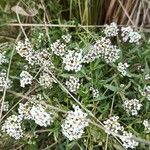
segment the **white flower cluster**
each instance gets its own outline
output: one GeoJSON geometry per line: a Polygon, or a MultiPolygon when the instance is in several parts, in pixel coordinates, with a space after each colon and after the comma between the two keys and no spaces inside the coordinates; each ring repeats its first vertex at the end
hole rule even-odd
{"type": "Polygon", "coordinates": [[[9,102],[8,101],[4,101],[3,104],[3,106],[1,102],[0,108],[2,105],[2,108],[1,108],[3,112],[4,111],[8,111],[9,107],[9,102]]]}
{"type": "Polygon", "coordinates": [[[150,123],[147,119],[143,121],[143,124],[145,128],[149,133],[150,131],[150,123]]]}
{"type": "Polygon", "coordinates": [[[146,97],[149,101],[150,99],[150,85],[149,85],[148,86],[147,85],[145,89],[146,97]]]}
{"type": "Polygon", "coordinates": [[[119,50],[116,46],[112,45],[111,46],[111,42],[110,39],[108,39],[104,37],[102,38],[101,39],[96,41],[96,42],[91,48],[89,52],[83,57],[83,61],[84,63],[88,63],[94,61],[95,59],[100,58],[104,59],[107,62],[105,63],[110,63],[114,62],[119,59],[120,55],[119,57],[120,53],[120,48],[119,50]]]}
{"type": "Polygon", "coordinates": [[[60,42],[60,40],[57,40],[57,41],[52,44],[51,43],[51,48],[55,55],[62,56],[65,54],[66,50],[65,51],[66,45],[65,44],[60,42]]]}
{"type": "Polygon", "coordinates": [[[142,105],[139,100],[135,99],[127,100],[129,99],[125,100],[123,105],[125,109],[129,114],[130,112],[132,116],[133,114],[133,116],[138,114],[138,111],[141,109],[142,105]]]}
{"type": "Polygon", "coordinates": [[[127,27],[122,27],[121,30],[122,31],[121,35],[124,42],[130,41],[128,42],[130,43],[137,43],[137,45],[142,37],[139,33],[135,31],[129,26],[127,27]]]}
{"type": "Polygon", "coordinates": [[[106,24],[105,27],[104,32],[106,36],[107,37],[111,37],[119,35],[118,34],[119,29],[118,28],[116,23],[114,22],[113,22],[109,25],[106,24]]]}
{"type": "Polygon", "coordinates": [[[22,136],[23,138],[23,131],[21,127],[21,123],[22,119],[20,116],[13,115],[7,118],[2,126],[1,130],[6,133],[10,135],[12,137],[16,139],[16,140],[21,138],[22,136]]]}
{"type": "Polygon", "coordinates": [[[41,104],[36,104],[38,105],[33,105],[30,111],[31,116],[32,118],[35,122],[37,124],[41,126],[45,126],[46,127],[50,125],[53,121],[53,120],[50,113],[47,113],[45,109],[41,104]]]}
{"type": "Polygon", "coordinates": [[[132,138],[132,133],[129,132],[129,134],[127,131],[123,131],[123,136],[125,136],[121,138],[122,143],[123,141],[123,145],[125,148],[129,148],[133,149],[137,147],[139,143],[133,139],[132,138]]]}
{"type": "Polygon", "coordinates": [[[126,71],[129,66],[127,63],[120,63],[122,62],[118,63],[118,64],[117,68],[120,73],[124,76],[128,75],[127,74],[127,71],[126,71]]]}
{"type": "Polygon", "coordinates": [[[70,75],[69,80],[66,81],[66,85],[68,90],[72,92],[76,92],[79,88],[80,87],[79,78],[72,76],[71,76],[70,75]]]}
{"type": "Polygon", "coordinates": [[[63,124],[61,125],[62,129],[62,131],[63,135],[67,137],[70,141],[80,139],[84,132],[84,128],[88,126],[89,122],[89,120],[87,118],[87,114],[82,111],[79,107],[80,106],[73,106],[74,110],[75,111],[68,111],[66,119],[65,119],[63,124]]]}
{"type": "Polygon", "coordinates": [[[38,41],[40,44],[41,42],[44,37],[44,33],[41,32],[40,34],[39,32],[38,41]]]}
{"type": "Polygon", "coordinates": [[[71,35],[69,34],[65,35],[62,35],[62,39],[67,43],[69,43],[71,40],[71,35]]]}
{"type": "Polygon", "coordinates": [[[111,132],[113,133],[120,134],[121,136],[120,140],[122,141],[124,147],[126,148],[130,148],[132,149],[136,147],[137,145],[138,147],[138,142],[136,142],[136,141],[132,139],[132,133],[127,133],[129,132],[125,131],[123,126],[120,126],[122,125],[118,122],[119,118],[118,116],[113,116],[111,117],[105,121],[104,120],[104,125],[105,131],[107,134],[111,134],[111,132]]]}
{"type": "Polygon", "coordinates": [[[119,121],[118,123],[119,117],[117,116],[113,116],[111,117],[102,123],[104,123],[105,132],[109,134],[111,134],[111,132],[118,133],[120,131],[124,131],[124,127],[120,125],[119,121]]]}
{"type": "Polygon", "coordinates": [[[1,53],[0,54],[0,65],[2,65],[4,63],[8,63],[8,60],[5,55],[6,51],[5,51],[1,53]]]}
{"type": "Polygon", "coordinates": [[[117,46],[111,45],[111,41],[109,39],[103,38],[100,40],[96,41],[95,45],[94,43],[94,48],[97,49],[99,56],[105,60],[107,62],[105,63],[110,63],[114,62],[119,59],[120,51],[121,50],[116,47],[117,46]]]}
{"type": "Polygon", "coordinates": [[[19,40],[16,46],[16,50],[17,52],[20,56],[25,58],[25,60],[26,60],[30,63],[28,64],[32,64],[33,66],[34,62],[33,49],[32,49],[29,39],[26,38],[24,42],[20,41],[19,40]]]}
{"type": "Polygon", "coordinates": [[[92,87],[89,89],[93,92],[92,93],[93,98],[98,98],[100,96],[99,91],[99,90],[92,87]]]}
{"type": "Polygon", "coordinates": [[[2,70],[0,73],[0,91],[2,91],[6,88],[7,89],[11,88],[12,81],[8,78],[7,80],[7,77],[6,70],[2,70]]]}
{"type": "Polygon", "coordinates": [[[26,71],[22,71],[20,75],[20,85],[21,87],[25,87],[25,85],[30,84],[31,84],[33,79],[32,75],[28,74],[30,73],[26,71]]]}
{"type": "Polygon", "coordinates": [[[150,79],[150,75],[148,74],[145,75],[145,80],[149,80],[150,79]]]}
{"type": "Polygon", "coordinates": [[[75,71],[76,72],[81,70],[82,64],[82,52],[80,51],[81,52],[77,52],[73,50],[71,51],[70,49],[64,57],[63,56],[63,61],[64,69],[68,71],[75,71]]]}
{"type": "Polygon", "coordinates": [[[49,89],[53,87],[53,82],[57,83],[56,82],[53,78],[52,78],[50,74],[46,72],[42,72],[40,75],[39,80],[39,84],[45,88],[49,88],[49,89]]]}
{"type": "Polygon", "coordinates": [[[19,106],[18,111],[20,115],[23,119],[30,119],[35,121],[35,123],[41,126],[45,126],[46,127],[52,123],[53,121],[51,114],[52,113],[47,113],[45,107],[43,106],[39,103],[35,101],[31,101],[33,102],[27,102],[24,104],[20,103],[19,106]]]}

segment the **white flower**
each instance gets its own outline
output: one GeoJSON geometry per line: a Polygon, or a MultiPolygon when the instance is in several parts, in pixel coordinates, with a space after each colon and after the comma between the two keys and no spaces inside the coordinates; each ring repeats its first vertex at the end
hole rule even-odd
{"type": "Polygon", "coordinates": [[[80,79],[73,76],[71,76],[70,75],[69,80],[66,81],[66,85],[68,90],[72,92],[76,92],[76,90],[78,90],[80,86],[79,80],[80,79]]]}
{"type": "Polygon", "coordinates": [[[133,139],[132,138],[132,133],[129,132],[129,133],[125,131],[123,131],[123,136],[125,136],[121,138],[122,143],[123,141],[123,145],[125,148],[129,148],[133,149],[137,147],[139,143],[133,139]]]}
{"type": "Polygon", "coordinates": [[[146,97],[149,101],[150,99],[150,85],[148,85],[147,87],[146,85],[145,91],[144,91],[146,95],[146,97]]]}
{"type": "Polygon", "coordinates": [[[33,105],[30,111],[30,113],[32,120],[34,120],[36,124],[40,125],[41,126],[47,127],[48,126],[53,122],[53,117],[52,119],[51,113],[47,113],[45,109],[41,104],[36,104],[38,105],[33,105]]]}
{"type": "Polygon", "coordinates": [[[9,107],[9,102],[8,101],[4,101],[3,104],[3,106],[1,102],[2,110],[3,111],[8,111],[9,107]]]}
{"type": "Polygon", "coordinates": [[[129,99],[125,100],[123,105],[125,109],[128,113],[131,113],[131,115],[137,115],[139,110],[141,109],[142,105],[139,100],[135,99],[127,100],[129,99]]]}
{"type": "Polygon", "coordinates": [[[21,87],[25,87],[25,85],[30,84],[31,84],[33,79],[32,75],[31,75],[26,71],[22,71],[20,75],[20,85],[21,87]]]}
{"type": "Polygon", "coordinates": [[[98,58],[102,58],[104,56],[105,52],[105,50],[106,50],[110,47],[111,43],[110,39],[108,39],[104,37],[100,38],[102,39],[96,41],[94,45],[90,46],[89,50],[90,49],[87,53],[87,54],[84,55],[83,60],[84,63],[88,63],[93,61],[98,58]]]}
{"type": "Polygon", "coordinates": [[[124,76],[128,75],[127,74],[127,71],[126,71],[129,66],[127,63],[120,63],[122,62],[118,63],[118,64],[117,68],[120,73],[124,76]]]}
{"type": "Polygon", "coordinates": [[[63,57],[63,61],[64,69],[68,71],[75,71],[76,72],[81,70],[82,64],[81,65],[82,61],[82,52],[81,51],[79,52],[75,52],[74,50],[70,51],[72,50],[68,51],[68,53],[63,57]]]}
{"type": "Polygon", "coordinates": [[[92,92],[93,98],[98,98],[99,96],[99,90],[92,87],[90,89],[92,92]]]}
{"type": "Polygon", "coordinates": [[[102,123],[104,123],[105,132],[109,134],[111,134],[111,132],[118,133],[120,131],[124,131],[124,127],[120,125],[120,123],[118,121],[119,117],[117,116],[113,116],[111,117],[102,123]]]}
{"type": "Polygon", "coordinates": [[[80,138],[81,138],[84,132],[84,129],[87,125],[88,127],[89,121],[87,118],[87,114],[82,111],[78,106],[73,106],[74,110],[75,111],[68,111],[66,119],[65,119],[63,124],[61,125],[62,129],[62,131],[63,135],[67,137],[70,141],[79,139],[80,138]]]}
{"type": "Polygon", "coordinates": [[[145,80],[149,80],[150,79],[150,75],[148,74],[145,75],[145,80]]]}
{"type": "Polygon", "coordinates": [[[118,34],[119,29],[118,28],[116,23],[114,22],[113,22],[109,25],[106,24],[105,27],[104,32],[107,38],[108,37],[117,36],[118,34]]]}
{"type": "Polygon", "coordinates": [[[42,72],[42,74],[40,74],[39,81],[40,85],[44,87],[45,88],[50,88],[48,89],[52,88],[53,84],[52,86],[53,82],[56,82],[51,76],[50,74],[46,72],[42,72]]]}
{"type": "Polygon", "coordinates": [[[145,128],[149,133],[150,131],[150,123],[147,119],[143,121],[143,124],[145,128]]]}
{"type": "Polygon", "coordinates": [[[0,73],[0,91],[2,91],[6,88],[7,89],[11,88],[12,81],[8,78],[8,80],[6,76],[7,76],[6,70],[2,70],[0,73]]]}
{"type": "Polygon", "coordinates": [[[57,40],[57,41],[52,44],[51,43],[51,48],[54,53],[55,54],[59,56],[63,56],[65,54],[66,50],[65,51],[66,45],[60,42],[60,40],[57,40]]]}
{"type": "Polygon", "coordinates": [[[122,33],[121,35],[123,39],[124,43],[125,42],[129,41],[129,43],[135,43],[139,44],[139,41],[142,37],[138,32],[134,31],[133,30],[130,26],[126,27],[122,27],[121,29],[122,33]]]}
{"type": "Polygon", "coordinates": [[[23,138],[23,131],[21,127],[21,123],[22,119],[20,116],[13,115],[7,118],[2,126],[2,130],[1,128],[2,131],[7,133],[8,134],[12,137],[16,139],[16,140],[21,138],[22,136],[23,138]]]}
{"type": "Polygon", "coordinates": [[[19,103],[19,105],[18,112],[23,119],[31,119],[32,118],[30,114],[30,110],[31,110],[33,104],[30,102],[26,102],[25,104],[21,103],[19,103]]]}
{"type": "Polygon", "coordinates": [[[8,63],[8,60],[5,55],[6,51],[5,51],[1,53],[0,54],[0,65],[2,65],[4,63],[8,63]]]}
{"type": "Polygon", "coordinates": [[[71,39],[71,35],[69,34],[65,35],[63,35],[62,38],[66,43],[69,43],[71,39]]]}

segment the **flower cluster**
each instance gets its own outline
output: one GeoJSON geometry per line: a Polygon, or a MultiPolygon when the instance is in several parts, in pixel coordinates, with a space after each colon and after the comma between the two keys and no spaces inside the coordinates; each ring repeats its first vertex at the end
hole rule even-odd
{"type": "Polygon", "coordinates": [[[57,40],[57,41],[52,44],[51,43],[51,48],[55,55],[62,56],[65,54],[66,50],[65,51],[66,45],[65,44],[60,42],[60,40],[57,40]]]}
{"type": "Polygon", "coordinates": [[[50,74],[46,72],[42,72],[40,75],[39,80],[39,84],[45,88],[49,88],[49,89],[53,87],[53,82],[56,82],[51,76],[50,74]]]}
{"type": "Polygon", "coordinates": [[[74,50],[71,51],[70,49],[67,54],[63,57],[63,61],[64,69],[68,71],[75,71],[76,72],[81,70],[82,64],[82,52],[80,51],[81,52],[77,52],[74,50]]]}
{"type": "Polygon", "coordinates": [[[106,36],[107,37],[111,37],[119,35],[118,34],[119,29],[118,28],[117,24],[114,22],[113,22],[109,25],[106,24],[105,27],[104,32],[106,36]]]}
{"type": "Polygon", "coordinates": [[[25,60],[26,60],[30,63],[28,64],[32,64],[33,66],[34,62],[33,49],[32,49],[29,39],[26,38],[24,42],[20,41],[19,40],[16,46],[16,50],[17,52],[20,56],[25,58],[25,60]]]}
{"type": "Polygon", "coordinates": [[[149,133],[150,131],[150,123],[147,119],[143,121],[143,124],[145,128],[149,133]]]}
{"type": "Polygon", "coordinates": [[[9,107],[9,102],[8,101],[4,101],[3,104],[3,106],[1,102],[1,106],[2,108],[1,107],[2,110],[3,111],[8,111],[9,107]]]}
{"type": "Polygon", "coordinates": [[[68,111],[66,119],[65,119],[63,124],[61,125],[62,129],[62,132],[64,135],[65,136],[71,141],[72,140],[76,140],[80,138],[82,137],[80,136],[82,136],[84,132],[84,129],[87,125],[88,127],[89,121],[87,118],[87,114],[82,111],[79,107],[80,106],[73,106],[74,110],[75,111],[68,111]]]}
{"type": "Polygon", "coordinates": [[[145,75],[145,80],[149,80],[150,79],[150,75],[148,74],[145,75]]]}
{"type": "Polygon", "coordinates": [[[45,107],[43,106],[38,102],[36,102],[38,101],[34,99],[36,98],[34,95],[33,100],[32,98],[30,102],[26,102],[25,104],[20,103],[19,106],[18,111],[20,115],[23,119],[30,119],[35,121],[35,123],[41,126],[45,126],[46,127],[52,123],[53,121],[51,114],[52,115],[51,113],[47,113],[45,107]]]}
{"type": "Polygon", "coordinates": [[[0,54],[0,65],[2,65],[4,63],[8,63],[8,60],[5,55],[6,51],[5,51],[1,53],[0,54]]]}
{"type": "Polygon", "coordinates": [[[69,43],[71,40],[71,35],[69,34],[65,35],[63,35],[62,38],[66,43],[69,43]]]}
{"type": "Polygon", "coordinates": [[[129,134],[127,131],[123,131],[123,137],[121,139],[122,143],[123,141],[123,145],[125,148],[129,148],[133,149],[137,147],[139,143],[133,139],[132,140],[132,136],[133,138],[132,133],[129,132],[129,134]]]}
{"type": "Polygon", "coordinates": [[[76,92],[79,88],[80,87],[79,78],[73,77],[75,76],[71,76],[70,75],[69,80],[66,81],[66,85],[68,90],[72,92],[76,92]]]}
{"type": "Polygon", "coordinates": [[[120,63],[122,62],[118,63],[118,64],[117,68],[120,73],[124,76],[128,75],[127,74],[127,71],[126,71],[129,66],[127,63],[120,63]]]}
{"type": "Polygon", "coordinates": [[[7,77],[6,70],[2,70],[0,73],[0,91],[3,91],[5,88],[8,89],[11,87],[12,81],[8,78],[7,80],[7,77]]]}
{"type": "Polygon", "coordinates": [[[125,131],[123,126],[120,126],[122,125],[118,122],[119,118],[118,116],[113,116],[111,117],[105,121],[104,120],[104,125],[105,131],[107,134],[111,134],[111,132],[114,133],[119,134],[121,135],[120,139],[122,142],[124,147],[126,148],[130,148],[132,149],[136,147],[137,145],[138,147],[138,142],[137,142],[133,139],[132,138],[132,133],[127,133],[129,132],[125,131]]]}
{"type": "Polygon", "coordinates": [[[2,126],[1,130],[6,133],[10,135],[12,137],[16,139],[16,140],[21,138],[22,136],[23,138],[23,131],[21,127],[21,123],[22,119],[20,116],[13,115],[7,118],[2,126]]]}
{"type": "Polygon", "coordinates": [[[111,134],[111,132],[118,133],[120,131],[124,131],[124,127],[120,125],[119,121],[118,123],[119,117],[117,116],[113,116],[111,117],[102,123],[104,123],[105,132],[109,134],[111,134]]]}
{"type": "Polygon", "coordinates": [[[146,97],[149,101],[150,99],[150,85],[149,85],[148,86],[147,85],[145,89],[146,97]]]}
{"type": "Polygon", "coordinates": [[[38,105],[33,105],[30,111],[31,116],[32,120],[34,120],[37,125],[38,123],[38,125],[47,127],[49,125],[53,122],[53,120],[50,113],[47,113],[45,109],[41,104],[36,104],[38,105]]]}
{"type": "Polygon", "coordinates": [[[20,75],[20,85],[21,87],[25,87],[25,85],[30,84],[31,84],[33,79],[32,75],[28,74],[30,73],[26,71],[22,71],[20,75]]]}
{"type": "Polygon", "coordinates": [[[92,87],[90,89],[92,92],[93,98],[95,98],[99,97],[99,90],[92,87]]]}
{"type": "Polygon", "coordinates": [[[139,41],[142,37],[139,33],[135,31],[129,26],[127,27],[122,27],[121,30],[122,31],[121,35],[124,42],[130,41],[128,42],[130,43],[137,43],[138,45],[139,41]]]}
{"type": "Polygon", "coordinates": [[[125,100],[123,105],[125,109],[128,113],[131,113],[131,115],[137,115],[139,110],[141,109],[142,105],[139,100],[135,99],[127,100],[129,99],[125,100]]]}

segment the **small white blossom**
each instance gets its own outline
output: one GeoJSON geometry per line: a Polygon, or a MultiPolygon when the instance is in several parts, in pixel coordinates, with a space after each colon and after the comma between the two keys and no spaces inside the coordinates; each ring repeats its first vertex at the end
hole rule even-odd
{"type": "Polygon", "coordinates": [[[69,80],[66,81],[66,85],[68,90],[72,92],[76,92],[79,88],[80,87],[79,78],[73,77],[75,76],[71,76],[70,75],[69,80]]]}
{"type": "Polygon", "coordinates": [[[69,43],[71,40],[71,35],[69,34],[65,35],[63,35],[62,38],[66,43],[69,43]]]}
{"type": "Polygon", "coordinates": [[[124,76],[128,75],[127,74],[127,71],[126,71],[129,66],[127,63],[120,63],[122,62],[118,63],[118,64],[117,68],[120,73],[124,76]]]}
{"type": "Polygon", "coordinates": [[[25,58],[25,61],[26,59],[29,63],[29,64],[33,65],[35,60],[34,59],[34,53],[31,45],[29,39],[25,39],[25,41],[24,42],[20,41],[19,40],[16,46],[16,50],[17,52],[20,56],[25,58]]]}
{"type": "Polygon", "coordinates": [[[3,106],[1,102],[2,110],[3,111],[8,111],[9,107],[9,102],[8,101],[4,101],[3,104],[3,106]]]}
{"type": "Polygon", "coordinates": [[[118,28],[116,23],[114,22],[113,22],[109,25],[106,24],[105,27],[104,32],[106,36],[107,37],[111,37],[119,35],[118,34],[119,29],[118,28]]]}
{"type": "Polygon", "coordinates": [[[39,43],[41,43],[41,42],[44,37],[44,33],[39,33],[38,40],[39,43]]]}
{"type": "Polygon", "coordinates": [[[149,80],[150,79],[150,75],[148,74],[145,75],[145,80],[149,80]]]}
{"type": "Polygon", "coordinates": [[[137,147],[139,143],[133,139],[132,138],[132,133],[129,132],[129,133],[125,131],[123,131],[123,137],[121,139],[122,143],[123,141],[123,145],[125,148],[129,148],[133,149],[137,147]]]}
{"type": "Polygon", "coordinates": [[[22,136],[23,138],[23,131],[21,125],[22,118],[19,116],[13,115],[7,118],[2,126],[1,130],[6,133],[10,136],[16,139],[16,140],[21,138],[22,136]]]}
{"type": "Polygon", "coordinates": [[[150,100],[150,85],[148,85],[147,87],[146,85],[145,91],[144,91],[147,99],[150,100]]]}
{"type": "Polygon", "coordinates": [[[120,131],[124,131],[124,127],[120,125],[120,123],[118,121],[119,117],[117,116],[113,116],[111,117],[102,123],[104,123],[105,132],[109,134],[111,134],[111,132],[118,133],[120,131]]]}
{"type": "Polygon", "coordinates": [[[65,54],[66,50],[64,49],[66,49],[66,45],[65,44],[60,42],[60,40],[57,40],[57,41],[52,44],[51,43],[51,48],[55,55],[62,56],[65,54]]]}
{"type": "Polygon", "coordinates": [[[65,119],[63,124],[61,125],[62,129],[62,131],[63,135],[69,139],[70,141],[79,139],[80,138],[81,138],[84,132],[84,129],[87,125],[88,127],[89,121],[87,118],[87,114],[82,111],[79,107],[80,106],[73,106],[74,110],[75,111],[68,111],[66,119],[65,119]]]}
{"type": "Polygon", "coordinates": [[[127,100],[129,99],[125,100],[123,105],[125,109],[128,113],[131,113],[131,115],[137,115],[139,110],[141,109],[142,105],[139,100],[135,99],[127,100]]]}
{"type": "Polygon", "coordinates": [[[93,98],[98,98],[99,96],[99,90],[92,87],[90,89],[92,92],[93,98]]]}
{"type": "Polygon", "coordinates": [[[8,60],[5,55],[6,51],[5,51],[1,53],[0,54],[0,65],[2,65],[4,63],[8,63],[8,60]]]}
{"type": "Polygon", "coordinates": [[[129,41],[129,43],[135,43],[139,44],[139,41],[142,37],[138,32],[134,31],[133,30],[130,26],[126,27],[122,27],[121,29],[122,33],[121,35],[123,39],[124,43],[125,42],[129,41]]]}
{"type": "Polygon", "coordinates": [[[18,112],[20,116],[24,119],[31,119],[32,118],[30,114],[30,110],[31,110],[33,104],[30,102],[25,102],[27,103],[22,104],[24,103],[19,103],[19,105],[18,112]]]}
{"type": "Polygon", "coordinates": [[[47,127],[48,126],[53,122],[53,117],[52,119],[51,113],[47,113],[45,109],[41,104],[36,104],[38,105],[33,105],[30,111],[30,113],[32,120],[34,120],[36,124],[40,125],[41,126],[47,127]]]}
{"type": "Polygon", "coordinates": [[[145,128],[149,133],[150,131],[150,123],[147,119],[143,121],[143,124],[145,128]]]}
{"type": "Polygon", "coordinates": [[[51,76],[50,74],[46,72],[42,72],[42,73],[39,78],[39,84],[45,88],[49,88],[49,89],[53,87],[53,84],[52,86],[53,82],[56,82],[51,76]]]}
{"type": "Polygon", "coordinates": [[[22,71],[20,75],[20,85],[21,87],[25,87],[25,85],[30,84],[31,84],[33,79],[32,75],[28,74],[30,73],[26,71],[22,71]]]}
{"type": "Polygon", "coordinates": [[[70,51],[72,50],[68,51],[68,53],[63,57],[63,61],[64,69],[68,71],[75,71],[76,72],[81,70],[82,64],[82,52],[81,51],[79,52],[75,52],[74,50],[70,51]]]}
{"type": "Polygon", "coordinates": [[[2,70],[0,73],[0,91],[2,91],[6,88],[7,89],[11,88],[12,81],[8,78],[7,80],[7,75],[6,70],[2,70]]]}

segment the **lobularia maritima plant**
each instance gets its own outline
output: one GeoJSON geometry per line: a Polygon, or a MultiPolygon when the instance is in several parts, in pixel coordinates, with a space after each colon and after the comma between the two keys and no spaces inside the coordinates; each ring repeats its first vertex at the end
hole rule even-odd
{"type": "MultiPolygon", "coordinates": [[[[90,146],[92,150],[94,147],[103,148],[107,146],[111,149],[118,149],[114,143],[116,143],[115,138],[109,135],[115,136],[123,148],[145,148],[146,146],[138,142],[138,140],[133,137],[146,138],[150,128],[149,115],[150,83],[148,61],[147,57],[150,56],[147,49],[143,47],[143,39],[141,34],[129,26],[120,28],[114,22],[109,25],[106,25],[104,29],[100,34],[92,32],[88,34],[83,31],[79,33],[75,32],[69,32],[64,34],[64,30],[53,29],[50,33],[50,41],[46,40],[47,38],[43,31],[37,33],[36,30],[27,38],[17,41],[8,77],[6,71],[9,61],[9,52],[2,51],[0,54],[0,63],[1,67],[0,78],[0,89],[1,93],[8,91],[1,103],[2,112],[1,131],[1,136],[7,138],[12,137],[16,140],[24,141],[29,144],[34,144],[29,142],[32,137],[36,142],[36,136],[41,132],[48,132],[50,137],[54,137],[54,142],[58,142],[63,145],[68,139],[76,148],[75,140],[82,149],[86,149],[90,142],[90,146]],[[99,134],[95,133],[95,127],[91,128],[93,120],[87,109],[101,122],[104,130],[99,129],[99,134]],[[105,142],[106,135],[110,137],[110,141],[105,146],[105,142]],[[76,97],[78,104],[74,105],[72,99],[76,97]],[[23,98],[19,101],[18,96],[23,98]],[[64,111],[64,115],[59,113],[64,111]],[[18,102],[16,106],[16,99],[18,102]]],[[[45,139],[49,140],[48,134],[45,139]]]]}

